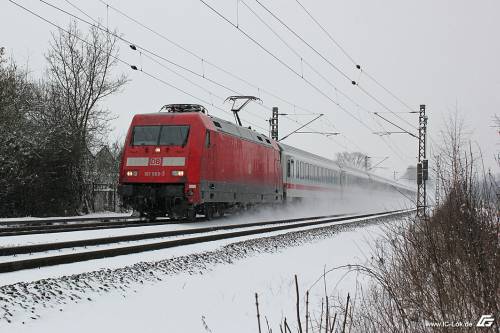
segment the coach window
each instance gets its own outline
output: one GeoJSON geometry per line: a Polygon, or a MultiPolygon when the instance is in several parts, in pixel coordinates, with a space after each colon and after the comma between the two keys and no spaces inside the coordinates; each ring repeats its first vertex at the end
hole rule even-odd
{"type": "Polygon", "coordinates": [[[294,160],[291,160],[291,177],[294,178],[295,176],[295,165],[294,160]]]}
{"type": "Polygon", "coordinates": [[[291,161],[289,160],[287,160],[287,178],[290,178],[291,174],[291,161]]]}

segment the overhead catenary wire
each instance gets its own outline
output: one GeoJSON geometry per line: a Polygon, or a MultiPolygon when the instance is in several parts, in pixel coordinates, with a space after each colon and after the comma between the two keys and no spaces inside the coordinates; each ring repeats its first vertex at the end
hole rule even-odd
{"type": "MultiPolygon", "coordinates": [[[[318,92],[324,96],[353,118],[359,122],[364,126],[370,130],[369,126],[351,113],[341,105],[325,93],[310,81],[304,77],[290,66],[278,57],[271,52],[251,36],[239,26],[237,26],[233,23],[227,18],[218,11],[203,0],[199,0],[221,18],[239,31],[267,53],[277,60],[296,75],[301,78],[318,92]]],[[[382,138],[383,142],[404,162],[404,158],[399,153],[395,152],[393,148],[387,142],[384,138],[382,138]]]]}
{"type": "Polygon", "coordinates": [[[294,74],[303,80],[316,91],[322,95],[335,105],[369,130],[372,131],[372,130],[365,122],[358,118],[346,109],[317,86],[305,77],[304,77],[287,63],[270,51],[254,38],[241,28],[241,26],[237,26],[230,20],[205,1],[203,0],[198,0],[201,2],[208,8],[225,21],[239,31],[261,49],[276,60],[286,68],[294,74]]]}
{"type": "MultiPolygon", "coordinates": [[[[394,113],[399,119],[405,122],[410,126],[415,127],[403,118],[398,115],[393,111],[386,105],[371,93],[361,86],[360,86],[358,82],[353,79],[337,66],[327,58],[307,41],[287,24],[259,0],[255,0],[260,6],[297,38],[305,44],[309,48],[340,74],[346,79],[351,82],[352,85],[357,86],[364,93],[382,107],[387,110],[394,113]]],[[[361,69],[360,65],[358,69],[361,69]]]]}
{"type": "MultiPolygon", "coordinates": [[[[147,53],[158,58],[181,69],[186,71],[194,75],[204,79],[218,86],[234,93],[241,94],[235,90],[214,80],[200,74],[167,58],[166,58],[159,54],[141,46],[135,43],[120,36],[114,32],[109,31],[109,29],[105,29],[99,25],[96,25],[71,13],[44,0],[39,0],[43,3],[74,18],[91,26],[124,42],[130,46],[134,49],[139,49],[144,51],[144,54],[147,58],[147,53]]],[[[76,5],[72,4],[73,7],[76,8],[86,16],[90,18],[93,22],[99,22],[79,8],[76,5]]],[[[265,131],[263,127],[256,125],[252,123],[252,125],[256,126],[265,131]]],[[[214,104],[210,102],[204,101],[206,103],[210,105],[214,104]]],[[[180,76],[187,80],[189,80],[185,76],[180,76]]],[[[180,75],[179,72],[175,74],[180,75]]],[[[66,2],[70,3],[68,0],[66,2]]],[[[190,82],[194,84],[191,80],[190,82]]],[[[216,107],[220,109],[222,108],[216,107]]],[[[155,63],[159,64],[158,62],[155,63]]],[[[196,86],[200,87],[199,85],[196,86]]]]}
{"type": "MultiPolygon", "coordinates": [[[[110,57],[132,69],[138,71],[142,73],[146,76],[151,78],[159,82],[193,98],[203,103],[210,104],[210,102],[193,94],[170,83],[165,80],[158,77],[148,72],[138,68],[130,63],[110,53],[110,57]]],[[[38,14],[26,7],[18,3],[13,0],[8,0],[8,1],[27,12],[37,17],[45,22],[70,35],[76,38],[87,45],[92,45],[88,41],[84,39],[79,36],[72,33],[66,29],[44,17],[38,14]]],[[[223,112],[230,113],[217,105],[211,105],[215,108],[223,112]]],[[[257,127],[258,125],[251,123],[247,121],[249,123],[257,127]]]]}
{"type": "MultiPolygon", "coordinates": [[[[202,63],[206,63],[223,72],[247,84],[248,85],[258,89],[288,104],[313,114],[315,113],[297,105],[274,94],[266,90],[260,88],[256,85],[251,83],[247,80],[235,75],[229,71],[209,61],[172,40],[161,34],[125,13],[117,8],[112,6],[101,0],[99,1],[120,14],[151,32],[186,52],[202,61],[202,63]]],[[[240,93],[226,86],[218,85],[234,93],[240,93]]],[[[291,119],[290,117],[285,117],[290,120],[299,124],[301,123],[291,119]]],[[[333,140],[338,144],[347,149],[345,146],[333,140]]],[[[202,75],[203,78],[206,78],[205,75],[202,75]]],[[[271,109],[270,106],[266,108],[271,109]]]]}
{"type": "MultiPolygon", "coordinates": [[[[184,66],[178,64],[173,61],[162,56],[157,53],[130,41],[118,35],[114,32],[110,32],[109,29],[104,29],[99,25],[95,25],[90,22],[75,15],[67,11],[44,0],[39,0],[43,3],[72,17],[78,20],[96,28],[103,32],[107,33],[116,38],[130,45],[134,50],[139,49],[154,56],[182,69],[192,74],[203,78],[223,88],[233,92],[238,93],[234,90],[218,82],[196,72],[184,66]]],[[[79,11],[84,13],[80,8],[79,11]]],[[[86,16],[90,17],[89,15],[85,13],[86,16]]],[[[72,7],[76,7],[74,3],[72,7]]],[[[108,9],[110,5],[106,5],[108,9]]],[[[269,106],[265,108],[271,109],[269,106]]],[[[263,129],[263,128],[257,125],[259,128],[263,129]]],[[[97,20],[91,19],[95,22],[97,20]]],[[[296,121],[295,122],[300,123],[296,121]]]]}
{"type": "MultiPolygon", "coordinates": [[[[215,105],[211,102],[197,96],[170,83],[166,81],[155,75],[141,69],[137,68],[137,66],[131,64],[114,55],[110,55],[111,57],[119,62],[124,64],[128,67],[141,72],[145,75],[159,82],[191,97],[197,100],[212,106],[217,109],[228,114],[229,112],[220,107],[215,105]]],[[[83,42],[89,45],[89,42],[72,33],[51,21],[38,14],[27,8],[15,2],[16,1],[9,0],[10,2],[53,26],[66,33],[73,36],[83,42]]],[[[40,1],[54,8],[62,11],[75,18],[85,22],[90,25],[123,41],[125,39],[119,37],[114,33],[110,33],[108,29],[105,30],[98,25],[98,27],[72,14],[42,0],[40,1]]],[[[267,130],[256,124],[246,120],[244,120],[248,123],[265,131],[267,130]]],[[[133,43],[128,45],[134,45],[133,43]]],[[[85,15],[89,17],[91,16],[85,15]]],[[[96,20],[92,20],[96,22],[96,20]]],[[[151,57],[148,58],[152,59],[151,57]]]]}
{"type": "Polygon", "coordinates": [[[356,67],[358,69],[380,87],[395,99],[402,105],[411,111],[415,110],[404,101],[385,86],[372,75],[365,70],[345,49],[328,31],[312,14],[299,0],[295,0],[304,11],[311,19],[326,35],[356,67]]]}
{"type": "MultiPolygon", "coordinates": [[[[124,17],[145,29],[171,44],[180,49],[199,60],[202,64],[206,64],[227,75],[255,89],[260,93],[261,92],[266,94],[290,106],[307,112],[313,115],[317,113],[284,98],[245,79],[235,74],[234,71],[228,70],[219,65],[215,64],[214,62],[210,61],[198,54],[167,37],[165,34],[161,33],[126,13],[122,10],[102,0],[98,0],[103,4],[120,15],[124,17]]],[[[328,121],[334,129],[335,125],[328,120],[328,121]]],[[[360,147],[351,140],[348,140],[353,144],[355,144],[358,148],[360,147]]],[[[290,120],[293,120],[289,117],[284,117],[290,120]]],[[[299,122],[293,121],[299,124],[299,122]]]]}
{"type": "MultiPolygon", "coordinates": [[[[210,104],[209,102],[173,85],[170,83],[148,72],[141,69],[140,71],[147,76],[164,84],[170,87],[179,91],[205,103],[210,104]]],[[[32,11],[25,7],[15,2],[16,1],[9,0],[10,2],[26,11],[48,23],[61,30],[76,37],[83,42],[90,45],[88,41],[72,34],[68,31],[60,26],[41,16],[32,11]]],[[[116,56],[110,55],[115,59],[121,63],[125,64],[129,68],[133,66],[128,62],[123,60],[116,56]]],[[[226,112],[225,110],[219,107],[213,106],[222,111],[226,112]]],[[[134,69],[137,70],[137,68],[134,69]]]]}
{"type": "MultiPolygon", "coordinates": [[[[386,131],[385,127],[374,117],[372,112],[369,111],[358,103],[348,95],[338,88],[327,78],[318,70],[308,62],[287,42],[268,24],[243,0],[240,0],[251,13],[265,26],[294,54],[301,59],[301,64],[304,63],[328,84],[343,96],[353,103],[355,105],[361,109],[366,112],[372,117],[379,127],[386,131]]],[[[402,161],[405,161],[401,153],[397,151],[397,148],[392,146],[385,138],[380,138],[389,149],[402,161]]],[[[364,151],[360,147],[356,145],[361,151],[364,151]]],[[[302,77],[303,79],[303,73],[301,73],[302,77]]]]}
{"type": "MultiPolygon", "coordinates": [[[[415,109],[411,107],[408,103],[403,100],[388,88],[384,85],[372,75],[353,58],[345,49],[328,31],[312,14],[299,0],[295,0],[297,3],[311,19],[325,34],[341,51],[355,66],[359,70],[367,77],[371,80],[377,85],[385,91],[402,105],[410,111],[410,113],[414,113],[415,109]]],[[[391,110],[388,111],[396,116],[399,113],[391,110]]],[[[434,141],[433,137],[429,134],[430,141],[434,141]]],[[[408,123],[411,126],[416,129],[418,129],[415,126],[408,123]]]]}
{"type": "MultiPolygon", "coordinates": [[[[127,43],[131,43],[131,42],[119,36],[114,33],[110,33],[108,29],[105,30],[99,26],[96,26],[66,11],[62,10],[56,6],[50,4],[45,1],[41,0],[44,3],[54,8],[62,11],[71,16],[99,29],[104,32],[109,33],[115,37],[127,43]]],[[[155,56],[176,66],[184,70],[186,70],[192,74],[200,76],[199,74],[185,67],[179,65],[174,62],[168,60],[163,57],[140,46],[134,45],[155,56]]],[[[232,90],[229,87],[222,85],[215,81],[207,78],[210,81],[226,89],[232,90]]],[[[213,103],[203,100],[205,103],[213,105],[213,103]]],[[[257,125],[256,126],[262,129],[263,128],[257,125]]],[[[328,137],[331,141],[333,139],[328,137]]],[[[295,121],[295,122],[300,124],[299,122],[295,121]]],[[[224,111],[226,111],[222,109],[218,108],[224,111]]],[[[338,142],[335,143],[339,144],[338,142]]]]}

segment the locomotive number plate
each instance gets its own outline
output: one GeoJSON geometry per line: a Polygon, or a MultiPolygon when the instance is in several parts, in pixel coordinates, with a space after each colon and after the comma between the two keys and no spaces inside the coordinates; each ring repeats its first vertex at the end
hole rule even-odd
{"type": "Polygon", "coordinates": [[[145,173],[144,171],[144,176],[149,177],[164,177],[166,175],[165,171],[146,171],[145,173]]]}
{"type": "Polygon", "coordinates": [[[152,166],[161,166],[162,162],[162,158],[160,157],[153,157],[149,158],[149,165],[152,166]]]}

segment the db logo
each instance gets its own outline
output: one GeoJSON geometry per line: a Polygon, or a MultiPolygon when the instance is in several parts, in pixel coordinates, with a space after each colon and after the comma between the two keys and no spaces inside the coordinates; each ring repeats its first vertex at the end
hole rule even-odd
{"type": "Polygon", "coordinates": [[[162,161],[162,158],[160,157],[153,157],[155,158],[150,158],[149,161],[149,165],[152,166],[160,166],[162,161]]]}
{"type": "Polygon", "coordinates": [[[493,315],[482,315],[478,322],[476,326],[479,327],[490,327],[493,325],[494,321],[493,315]]]}

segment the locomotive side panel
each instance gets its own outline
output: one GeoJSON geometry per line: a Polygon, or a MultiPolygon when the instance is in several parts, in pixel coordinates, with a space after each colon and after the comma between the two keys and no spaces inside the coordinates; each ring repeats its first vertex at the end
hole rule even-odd
{"type": "Polygon", "coordinates": [[[201,202],[221,202],[235,204],[262,203],[279,202],[281,198],[280,184],[281,180],[280,170],[274,167],[275,161],[279,157],[279,153],[272,145],[265,146],[249,140],[220,131],[213,132],[211,137],[212,141],[211,146],[213,157],[210,162],[202,166],[206,170],[202,171],[201,188],[201,202]]]}

